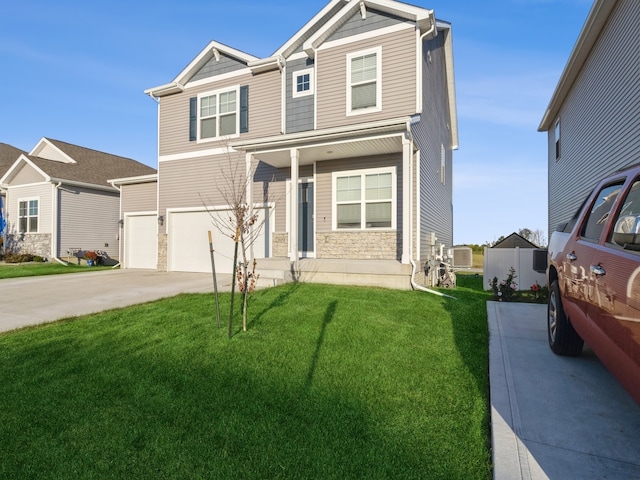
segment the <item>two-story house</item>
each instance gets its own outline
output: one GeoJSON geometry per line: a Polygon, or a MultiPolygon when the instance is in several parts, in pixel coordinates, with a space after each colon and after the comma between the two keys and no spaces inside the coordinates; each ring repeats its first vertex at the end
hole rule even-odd
{"type": "Polygon", "coordinates": [[[435,19],[434,11],[391,0],[332,0],[269,58],[258,58],[212,40],[172,82],[145,91],[158,102],[159,128],[157,206],[137,207],[158,212],[157,269],[173,271],[210,271],[207,231],[213,231],[218,271],[231,271],[233,240],[212,227],[212,216],[228,217],[228,184],[244,185],[253,205],[259,207],[264,226],[253,246],[253,257],[266,259],[259,264],[299,274],[303,279],[336,283],[368,283],[409,288],[412,274],[420,276],[425,261],[439,246],[450,247],[453,239],[452,176],[452,152],[458,145],[451,30],[450,24],[435,19]],[[395,278],[392,283],[375,280],[376,274],[395,278]]]}
{"type": "Polygon", "coordinates": [[[569,221],[586,197],[602,178],[622,168],[640,162],[640,3],[636,0],[595,0],[539,126],[539,131],[546,132],[548,141],[548,188],[549,232],[553,231],[559,224],[569,221]]]}

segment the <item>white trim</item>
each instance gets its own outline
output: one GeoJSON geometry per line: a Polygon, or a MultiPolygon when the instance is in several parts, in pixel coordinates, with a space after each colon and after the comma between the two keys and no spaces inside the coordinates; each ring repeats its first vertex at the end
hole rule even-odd
{"type": "Polygon", "coordinates": [[[193,159],[205,157],[210,156],[232,154],[240,152],[232,147],[224,146],[225,147],[220,147],[203,150],[195,152],[190,152],[177,154],[165,155],[159,157],[158,161],[163,162],[180,160],[193,159]]]}
{"type": "Polygon", "coordinates": [[[196,143],[207,143],[221,140],[227,138],[236,138],[240,136],[240,85],[199,93],[197,96],[197,128],[196,143]],[[229,115],[231,112],[220,113],[220,95],[233,92],[236,94],[235,103],[235,133],[230,135],[220,135],[220,120],[222,116],[229,115]],[[212,96],[216,96],[216,115],[205,117],[209,119],[216,118],[216,137],[201,138],[201,125],[202,121],[201,112],[201,99],[212,96]]]}
{"type": "Polygon", "coordinates": [[[107,180],[107,182],[113,185],[124,185],[140,183],[145,183],[156,182],[158,177],[157,173],[151,174],[139,176],[129,177],[120,178],[107,180]]]}
{"type": "Polygon", "coordinates": [[[29,153],[28,155],[40,157],[41,156],[39,155],[46,146],[50,147],[59,153],[65,160],[56,160],[49,158],[45,157],[41,157],[42,158],[53,161],[57,161],[61,163],[77,163],[75,160],[45,137],[42,138],[34,147],[29,153]]]}
{"type": "Polygon", "coordinates": [[[32,167],[38,173],[43,176],[45,182],[36,182],[39,183],[48,183],[51,179],[49,175],[48,175],[28,158],[26,155],[22,154],[18,158],[0,179],[0,185],[5,185],[7,189],[10,188],[10,184],[6,182],[9,178],[18,173],[18,169],[22,162],[32,167]]]}
{"type": "Polygon", "coordinates": [[[416,202],[416,223],[411,234],[416,235],[417,244],[415,250],[415,257],[420,264],[421,258],[421,227],[422,223],[421,218],[421,190],[422,185],[420,181],[419,182],[421,171],[421,152],[419,149],[415,154],[415,172],[413,176],[412,182],[415,181],[416,187],[416,192],[414,197],[416,202]]]}
{"type": "Polygon", "coordinates": [[[415,25],[403,23],[394,25],[342,38],[326,42],[319,46],[316,50],[319,51],[346,45],[353,43],[376,38],[376,39],[383,35],[392,34],[408,29],[415,29],[415,25]]]}
{"type": "MultiPolygon", "coordinates": [[[[332,231],[347,232],[397,231],[397,203],[398,199],[397,188],[397,170],[395,166],[377,168],[337,171],[332,171],[332,183],[331,187],[332,193],[332,231]],[[362,179],[367,175],[378,174],[384,174],[390,172],[392,177],[391,184],[391,227],[366,227],[366,209],[365,186],[362,179]],[[338,177],[361,176],[361,197],[359,201],[361,208],[361,228],[337,228],[337,200],[336,196],[337,192],[336,183],[338,177]]],[[[357,203],[355,201],[346,203],[357,203]]]]}
{"type": "Polygon", "coordinates": [[[31,196],[27,197],[17,198],[17,208],[16,215],[18,220],[17,231],[18,234],[36,234],[40,233],[41,229],[41,203],[40,196],[31,196]],[[29,202],[34,201],[34,200],[38,202],[37,206],[38,212],[37,216],[33,216],[29,215],[29,211],[30,207],[29,202]],[[28,231],[29,226],[30,224],[29,219],[34,217],[38,219],[37,231],[28,231]],[[27,202],[27,217],[20,217],[20,202],[27,202]],[[27,218],[27,231],[20,231],[20,222],[21,218],[27,218]]]}
{"type": "Polygon", "coordinates": [[[346,86],[347,90],[346,115],[350,116],[360,115],[382,111],[382,45],[376,47],[346,54],[346,86]],[[352,110],[352,93],[353,85],[351,81],[351,74],[352,62],[354,58],[366,56],[367,55],[376,54],[376,106],[352,110]]]}
{"type": "Polygon", "coordinates": [[[292,72],[292,98],[296,98],[308,96],[315,94],[315,77],[314,73],[315,69],[314,67],[310,67],[305,69],[292,72]],[[297,81],[299,76],[309,75],[309,89],[299,92],[297,90],[297,81]]]}
{"type": "Polygon", "coordinates": [[[235,70],[227,73],[215,76],[203,78],[192,82],[188,82],[185,86],[185,90],[198,87],[209,84],[233,78],[244,75],[252,75],[251,69],[247,68],[244,68],[239,70],[235,70]]]}
{"type": "Polygon", "coordinates": [[[296,60],[309,58],[308,57],[307,53],[303,51],[302,52],[298,52],[291,55],[285,60],[290,61],[296,60]]]}

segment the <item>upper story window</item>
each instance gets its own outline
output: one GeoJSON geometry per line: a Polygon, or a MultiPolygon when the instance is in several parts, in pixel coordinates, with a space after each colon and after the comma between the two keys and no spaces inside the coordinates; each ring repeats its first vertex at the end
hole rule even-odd
{"type": "Polygon", "coordinates": [[[359,52],[352,53],[347,55],[347,115],[352,115],[380,111],[382,107],[381,94],[381,62],[382,48],[378,47],[373,49],[359,52]]]}
{"type": "Polygon", "coordinates": [[[395,186],[395,168],[383,168],[361,171],[333,173],[334,195],[334,229],[369,229],[392,228],[395,222],[395,207],[396,201],[395,186]]]}
{"type": "Polygon", "coordinates": [[[292,96],[295,98],[300,97],[314,94],[313,69],[306,69],[294,72],[293,73],[293,92],[292,96]]]}
{"type": "Polygon", "coordinates": [[[19,220],[19,229],[20,233],[38,233],[39,213],[39,199],[30,199],[28,200],[19,200],[19,210],[18,214],[19,220]]]}
{"type": "Polygon", "coordinates": [[[198,140],[210,140],[222,137],[228,137],[237,136],[239,132],[239,119],[238,110],[239,88],[235,87],[228,90],[221,90],[213,92],[206,92],[198,96],[198,140]]]}
{"type": "Polygon", "coordinates": [[[560,150],[561,144],[561,136],[560,138],[561,130],[560,119],[558,119],[555,124],[554,134],[555,152],[555,157],[557,161],[560,157],[561,149],[560,150]]]}

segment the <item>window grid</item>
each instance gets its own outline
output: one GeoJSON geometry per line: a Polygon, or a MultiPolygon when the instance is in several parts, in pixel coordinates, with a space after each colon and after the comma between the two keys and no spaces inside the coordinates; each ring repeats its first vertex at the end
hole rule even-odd
{"type": "Polygon", "coordinates": [[[237,118],[238,120],[238,101],[236,89],[231,91],[219,92],[200,97],[200,107],[199,111],[200,115],[199,123],[200,127],[199,139],[214,139],[223,136],[229,136],[236,135],[238,131],[237,118]]]}
{"type": "Polygon", "coordinates": [[[38,229],[39,207],[38,200],[25,200],[23,201],[19,201],[19,228],[21,233],[37,233],[38,229]]]}
{"type": "Polygon", "coordinates": [[[337,176],[335,181],[336,195],[336,229],[364,229],[391,228],[393,220],[393,176],[391,172],[382,172],[380,173],[365,173],[354,175],[337,176]],[[361,195],[364,190],[364,197],[361,195]]]}

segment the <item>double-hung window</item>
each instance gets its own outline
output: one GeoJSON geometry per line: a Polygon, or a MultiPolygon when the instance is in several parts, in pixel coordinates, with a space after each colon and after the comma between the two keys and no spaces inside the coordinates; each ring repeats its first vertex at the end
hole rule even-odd
{"type": "Polygon", "coordinates": [[[310,95],[314,94],[313,72],[313,68],[309,68],[311,69],[307,69],[294,72],[292,77],[293,83],[293,91],[292,95],[294,98],[299,97],[310,95]]]}
{"type": "Polygon", "coordinates": [[[382,107],[381,103],[381,59],[382,51],[381,46],[377,48],[360,52],[352,53],[347,55],[347,114],[350,115],[380,111],[382,107]]]}
{"type": "Polygon", "coordinates": [[[39,213],[39,201],[36,199],[30,199],[28,200],[19,200],[19,210],[18,214],[19,222],[19,229],[20,233],[38,233],[39,213]]]}
{"type": "Polygon", "coordinates": [[[334,229],[372,229],[391,228],[395,223],[395,168],[384,168],[364,171],[333,173],[334,195],[334,229]]]}
{"type": "Polygon", "coordinates": [[[239,126],[238,103],[239,95],[238,88],[234,88],[229,90],[222,90],[214,92],[208,92],[198,96],[198,122],[199,134],[198,138],[202,140],[207,140],[225,137],[236,136],[239,132],[239,126]]]}

